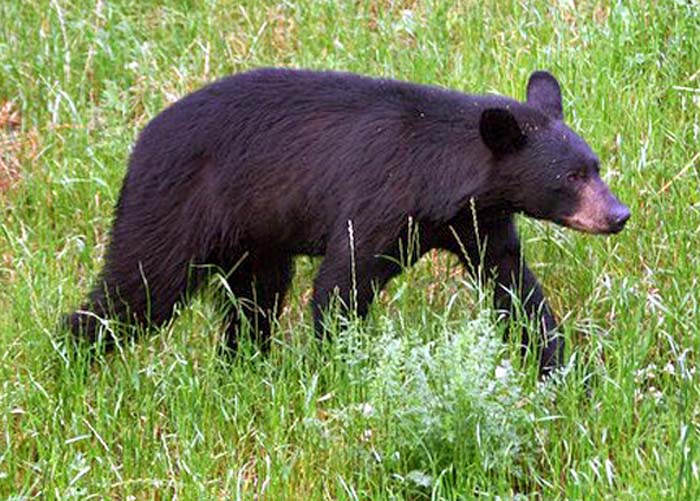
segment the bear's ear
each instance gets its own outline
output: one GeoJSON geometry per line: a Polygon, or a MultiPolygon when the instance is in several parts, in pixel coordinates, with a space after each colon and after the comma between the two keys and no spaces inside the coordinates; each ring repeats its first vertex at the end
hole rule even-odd
{"type": "Polygon", "coordinates": [[[517,151],[524,145],[526,138],[512,113],[506,109],[502,108],[490,108],[483,111],[480,118],[479,131],[482,139],[485,144],[496,156],[500,156],[517,151]]]}
{"type": "Polygon", "coordinates": [[[561,92],[560,86],[556,78],[546,71],[536,71],[530,76],[527,88],[527,103],[532,106],[540,109],[558,121],[563,119],[563,112],[561,92]]]}

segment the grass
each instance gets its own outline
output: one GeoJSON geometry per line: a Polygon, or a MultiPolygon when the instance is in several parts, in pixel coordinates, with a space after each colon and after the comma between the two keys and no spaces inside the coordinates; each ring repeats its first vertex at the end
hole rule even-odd
{"type": "Polygon", "coordinates": [[[700,344],[698,279],[700,228],[700,5],[696,2],[458,2],[268,2],[34,1],[8,0],[0,3],[0,494],[5,498],[225,499],[232,498],[299,499],[469,498],[479,495],[503,498],[700,499],[700,387],[696,370],[700,344]],[[578,363],[554,384],[537,383],[534,360],[519,361],[512,344],[502,345],[488,309],[488,293],[463,276],[452,258],[432,254],[391,284],[364,324],[353,323],[330,344],[313,343],[307,301],[316,261],[302,259],[269,357],[262,357],[250,342],[231,366],[216,357],[220,316],[201,296],[174,322],[138,342],[125,340],[116,354],[88,363],[83,352],[73,353],[55,327],[61,314],[80,302],[98,272],[130,146],[141,128],[168,103],[220,75],[266,65],[339,69],[447,86],[471,92],[496,92],[523,98],[527,75],[536,68],[549,68],[562,82],[567,119],[601,156],[605,178],[632,210],[633,220],[619,237],[597,238],[523,219],[520,224],[527,255],[563,322],[569,357],[578,363]]]}

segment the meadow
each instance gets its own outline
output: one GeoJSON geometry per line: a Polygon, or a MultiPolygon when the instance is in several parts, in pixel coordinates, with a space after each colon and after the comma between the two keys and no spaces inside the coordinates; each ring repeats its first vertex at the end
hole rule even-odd
{"type": "MultiPolygon", "coordinates": [[[[696,371],[700,349],[700,171],[700,4],[696,1],[625,2],[575,1],[265,1],[5,0],[0,3],[0,498],[13,499],[466,499],[700,499],[700,375],[696,371]],[[232,363],[218,357],[222,316],[207,299],[222,285],[217,281],[181,311],[178,319],[139,339],[123,337],[115,353],[92,360],[57,327],[62,314],[78,306],[99,271],[129,151],[140,129],[166,105],[217,77],[265,65],[344,70],[449,87],[471,93],[498,93],[524,99],[527,77],[534,69],[548,69],[562,82],[566,120],[600,155],[603,177],[633,213],[625,231],[613,237],[595,237],[524,218],[518,220],[526,254],[560,320],[567,343],[567,366],[549,382],[538,381],[534,357],[519,358],[516,339],[504,342],[487,286],[466,276],[454,258],[433,252],[389,285],[363,323],[352,320],[327,343],[315,342],[308,302],[316,260],[302,257],[268,357],[246,338],[232,363]]],[[[119,336],[120,326],[108,323],[104,331],[119,336]]]]}

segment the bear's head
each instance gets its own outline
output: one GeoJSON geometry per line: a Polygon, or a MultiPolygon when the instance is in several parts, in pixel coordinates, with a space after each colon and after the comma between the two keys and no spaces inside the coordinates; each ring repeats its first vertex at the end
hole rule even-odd
{"type": "Polygon", "coordinates": [[[630,215],[629,209],[616,198],[600,177],[599,160],[585,141],[564,124],[560,85],[552,75],[541,70],[531,74],[527,89],[527,101],[522,105],[487,108],[480,116],[479,131],[481,138],[492,154],[493,167],[502,190],[501,194],[514,209],[534,218],[549,220],[580,231],[599,234],[617,233],[622,230],[630,215]]]}

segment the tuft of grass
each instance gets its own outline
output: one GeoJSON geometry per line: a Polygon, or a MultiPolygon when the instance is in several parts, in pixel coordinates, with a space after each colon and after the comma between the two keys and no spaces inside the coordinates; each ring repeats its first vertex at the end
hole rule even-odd
{"type": "Polygon", "coordinates": [[[698,384],[700,231],[700,7],[696,1],[638,2],[450,1],[165,1],[11,0],[0,3],[0,496],[11,498],[236,498],[297,499],[470,498],[480,494],[503,498],[700,499],[700,388],[698,384]],[[229,365],[218,357],[221,316],[203,294],[181,310],[178,320],[137,341],[113,325],[121,349],[90,364],[82,350],[75,353],[56,328],[60,315],[79,303],[100,268],[113,210],[131,145],[140,129],[166,105],[208,81],[232,72],[268,65],[345,70],[453,87],[469,92],[496,92],[522,98],[528,73],[544,67],[562,81],[566,119],[600,154],[605,179],[634,213],[626,231],[612,238],[594,238],[526,219],[519,221],[527,256],[562,321],[571,366],[555,385],[539,386],[531,357],[520,362],[515,341],[495,342],[487,290],[465,278],[453,258],[432,253],[389,285],[364,323],[352,322],[329,343],[314,342],[307,304],[316,261],[302,258],[268,358],[243,338],[240,355],[229,365]]]}

